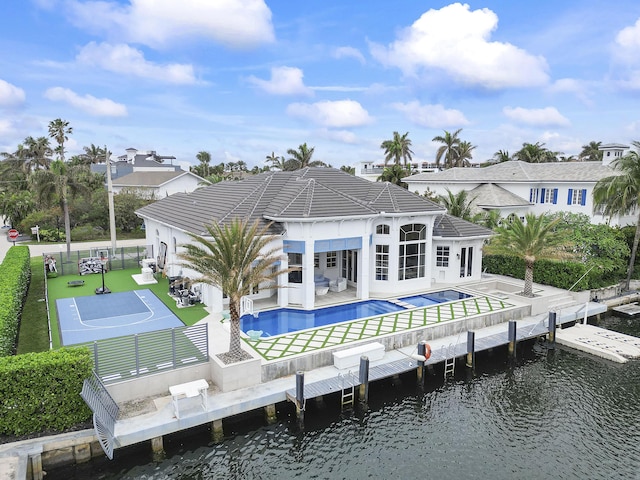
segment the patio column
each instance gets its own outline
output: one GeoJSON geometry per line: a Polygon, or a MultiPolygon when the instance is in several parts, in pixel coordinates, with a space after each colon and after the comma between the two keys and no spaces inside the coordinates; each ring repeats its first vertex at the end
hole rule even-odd
{"type": "MultiPolygon", "coordinates": [[[[289,289],[285,287],[288,285],[288,274],[283,274],[278,276],[277,281],[277,285],[285,288],[277,288],[278,307],[282,308],[289,306],[289,289]]],[[[286,270],[289,266],[288,260],[288,256],[286,254],[282,256],[281,265],[281,270],[286,270]]]]}
{"type": "Polygon", "coordinates": [[[305,253],[303,256],[303,298],[302,305],[304,309],[313,309],[315,304],[315,294],[314,271],[314,240],[309,238],[305,239],[305,253]]]}
{"type": "Polygon", "coordinates": [[[370,236],[362,237],[362,246],[360,252],[361,259],[358,266],[359,272],[358,271],[357,294],[357,298],[363,300],[369,299],[370,287],[370,266],[372,262],[371,253],[370,236]]]}

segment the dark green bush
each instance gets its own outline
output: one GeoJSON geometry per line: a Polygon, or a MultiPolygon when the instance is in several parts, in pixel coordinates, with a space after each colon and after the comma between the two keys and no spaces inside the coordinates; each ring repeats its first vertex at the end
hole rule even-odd
{"type": "Polygon", "coordinates": [[[90,351],[86,348],[63,348],[58,350],[39,353],[29,353],[21,355],[0,358],[0,434],[9,435],[22,435],[49,430],[60,431],[87,420],[91,412],[80,396],[83,381],[91,375],[93,366],[90,351]]]}
{"type": "Polygon", "coordinates": [[[91,225],[85,225],[83,226],[76,227],[71,230],[71,237],[73,241],[82,241],[93,240],[100,237],[104,235],[104,230],[99,227],[94,227],[91,225]]]}
{"type": "Polygon", "coordinates": [[[12,355],[15,351],[21,313],[24,298],[28,290],[30,278],[30,258],[28,246],[13,246],[8,251],[0,267],[0,357],[12,355]]]}

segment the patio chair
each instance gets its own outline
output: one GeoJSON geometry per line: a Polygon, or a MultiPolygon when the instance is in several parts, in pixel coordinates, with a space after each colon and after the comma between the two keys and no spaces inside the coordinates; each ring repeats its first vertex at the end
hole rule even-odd
{"type": "Polygon", "coordinates": [[[335,280],[331,280],[329,284],[329,290],[333,292],[339,292],[344,291],[347,287],[347,282],[346,278],[342,277],[339,277],[335,280]]]}

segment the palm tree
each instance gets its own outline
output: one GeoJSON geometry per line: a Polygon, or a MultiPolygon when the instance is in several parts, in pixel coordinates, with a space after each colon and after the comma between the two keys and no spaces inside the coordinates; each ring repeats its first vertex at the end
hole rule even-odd
{"type": "Polygon", "coordinates": [[[402,179],[411,174],[408,170],[398,164],[393,165],[384,168],[382,173],[377,179],[377,181],[382,182],[388,182],[399,186],[406,189],[409,187],[402,179]]]}
{"type": "Polygon", "coordinates": [[[461,141],[458,146],[454,160],[454,162],[450,167],[470,167],[471,165],[470,161],[472,158],[472,151],[477,147],[466,141],[461,141]]]}
{"type": "Polygon", "coordinates": [[[35,170],[42,169],[48,170],[52,160],[51,155],[53,154],[48,137],[39,137],[35,140],[31,135],[24,140],[24,146],[27,150],[23,166],[26,172],[30,172],[35,170]]]}
{"type": "Polygon", "coordinates": [[[196,158],[200,163],[198,167],[200,167],[200,176],[207,178],[210,174],[210,170],[211,154],[207,151],[201,151],[196,154],[196,158]]]}
{"type": "Polygon", "coordinates": [[[526,268],[525,275],[523,295],[527,297],[533,297],[533,280],[534,262],[540,258],[557,258],[561,256],[556,247],[563,237],[554,231],[556,224],[560,221],[559,217],[551,221],[545,213],[539,216],[532,214],[527,214],[524,222],[516,215],[512,216],[510,222],[505,222],[496,229],[497,234],[485,248],[489,253],[511,255],[524,259],[526,268]]]}
{"type": "Polygon", "coordinates": [[[436,153],[436,166],[439,167],[443,157],[445,166],[453,164],[457,154],[456,151],[460,143],[460,140],[458,136],[462,129],[458,129],[452,134],[445,130],[443,136],[435,136],[431,141],[442,143],[443,145],[439,147],[436,153]]]}
{"type": "Polygon", "coordinates": [[[602,142],[591,141],[589,144],[582,146],[582,150],[578,157],[579,161],[602,161],[603,157],[603,153],[600,149],[602,142]]]}
{"type": "Polygon", "coordinates": [[[593,191],[594,205],[594,210],[603,212],[603,215],[610,217],[617,215],[637,214],[636,227],[625,283],[625,290],[629,289],[631,277],[633,273],[640,237],[640,141],[633,141],[632,145],[636,148],[625,155],[613,161],[610,166],[619,174],[600,179],[596,184],[593,191]]]}
{"type": "Polygon", "coordinates": [[[64,162],[65,156],[64,144],[68,139],[68,135],[73,134],[73,129],[69,126],[69,122],[59,118],[50,122],[48,126],[49,137],[55,139],[59,146],[55,148],[55,153],[57,153],[60,160],[64,162]]]}
{"type": "Polygon", "coordinates": [[[285,162],[290,162],[289,165],[296,166],[290,170],[296,170],[308,167],[326,167],[325,163],[319,160],[312,160],[313,152],[314,154],[315,147],[308,148],[306,142],[298,146],[298,149],[288,149],[287,152],[291,157],[285,162]]]}
{"type": "Polygon", "coordinates": [[[355,167],[351,166],[343,165],[340,168],[340,170],[350,174],[353,175],[355,175],[356,171],[355,167]]]}
{"type": "Polygon", "coordinates": [[[481,214],[474,216],[474,222],[492,230],[494,230],[500,226],[502,222],[502,218],[499,210],[489,210],[481,213],[481,214]]]}
{"type": "Polygon", "coordinates": [[[233,219],[230,224],[222,225],[215,223],[206,226],[207,237],[190,234],[195,243],[184,244],[185,252],[178,255],[185,266],[201,275],[191,280],[197,283],[203,283],[220,289],[229,299],[230,325],[230,340],[229,351],[220,358],[230,363],[245,359],[247,354],[241,349],[240,324],[240,302],[242,297],[250,294],[255,286],[268,282],[270,289],[278,276],[289,271],[275,268],[281,259],[281,250],[270,245],[276,236],[268,234],[270,224],[262,227],[257,219],[253,224],[240,219],[233,219]]]}
{"type": "Polygon", "coordinates": [[[55,202],[59,203],[63,211],[64,219],[67,250],[67,259],[70,259],[71,228],[70,224],[69,205],[71,198],[81,191],[87,190],[86,185],[77,178],[80,173],[86,171],[86,167],[78,165],[70,165],[60,160],[52,161],[50,170],[38,170],[33,173],[30,179],[37,194],[39,200],[49,203],[55,202]]]}
{"type": "Polygon", "coordinates": [[[514,154],[514,159],[530,163],[537,163],[556,162],[557,158],[558,152],[553,152],[544,147],[545,143],[536,142],[535,144],[527,143],[523,143],[523,148],[514,154]]]}
{"type": "Polygon", "coordinates": [[[93,143],[88,147],[83,147],[84,153],[82,156],[84,159],[86,164],[94,164],[106,162],[105,149],[100,147],[95,146],[93,143]]]}
{"type": "Polygon", "coordinates": [[[471,220],[473,216],[472,202],[474,201],[476,197],[470,198],[468,191],[462,190],[456,194],[453,194],[448,188],[446,189],[447,195],[438,195],[437,202],[444,206],[447,210],[447,214],[467,220],[471,220]]]}
{"type": "Polygon", "coordinates": [[[511,157],[508,151],[504,150],[497,150],[499,151],[495,152],[492,158],[496,163],[500,163],[511,160],[511,157]]]}
{"type": "Polygon", "coordinates": [[[412,143],[408,136],[409,131],[402,135],[395,131],[394,130],[392,139],[383,141],[380,146],[385,152],[385,158],[384,163],[386,167],[389,160],[393,159],[395,164],[399,166],[401,158],[406,169],[407,164],[407,160],[411,161],[413,152],[410,148],[412,143]]]}

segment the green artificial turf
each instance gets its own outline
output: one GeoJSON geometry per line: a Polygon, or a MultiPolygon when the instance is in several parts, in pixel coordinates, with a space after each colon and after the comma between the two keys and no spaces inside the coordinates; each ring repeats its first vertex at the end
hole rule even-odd
{"type": "Polygon", "coordinates": [[[47,315],[44,289],[45,289],[44,277],[43,258],[41,256],[31,258],[31,280],[29,288],[22,312],[19,332],[17,354],[47,351],[49,348],[49,341],[47,315]]]}

